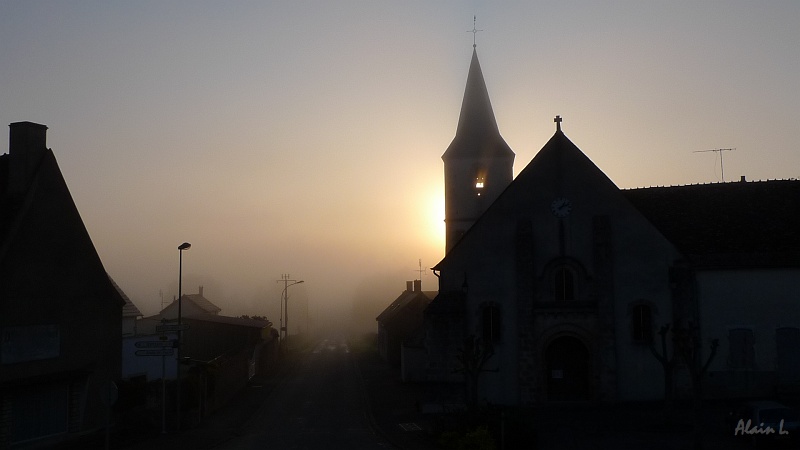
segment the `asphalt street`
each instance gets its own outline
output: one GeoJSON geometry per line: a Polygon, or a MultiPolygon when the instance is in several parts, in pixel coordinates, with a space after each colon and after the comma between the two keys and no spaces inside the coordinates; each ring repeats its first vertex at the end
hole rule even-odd
{"type": "Polygon", "coordinates": [[[242,450],[270,448],[293,449],[316,449],[329,448],[382,450],[392,448],[391,444],[373,430],[368,415],[368,403],[363,393],[359,373],[347,342],[343,339],[326,339],[317,344],[309,354],[300,362],[291,376],[284,379],[273,391],[268,400],[241,431],[239,436],[225,443],[225,449],[242,450]]]}

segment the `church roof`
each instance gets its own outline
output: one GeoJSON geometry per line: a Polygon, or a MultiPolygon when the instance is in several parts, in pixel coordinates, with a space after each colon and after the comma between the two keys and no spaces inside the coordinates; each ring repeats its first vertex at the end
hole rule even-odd
{"type": "Polygon", "coordinates": [[[514,209],[518,207],[512,203],[518,197],[517,193],[532,192],[537,190],[536,184],[542,182],[545,177],[549,177],[546,183],[557,185],[564,185],[563,174],[569,173],[571,177],[581,178],[582,183],[591,184],[598,186],[603,185],[617,191],[618,187],[562,132],[560,124],[561,118],[556,116],[557,129],[555,133],[529,163],[486,210],[476,222],[433,269],[440,269],[458,247],[464,243],[466,236],[474,233],[479,222],[496,213],[500,209],[514,209]]]}
{"type": "Polygon", "coordinates": [[[534,191],[542,183],[558,186],[576,182],[579,177],[581,185],[601,187],[609,192],[617,191],[670,242],[696,265],[704,267],[745,267],[798,266],[800,260],[800,180],[780,180],[753,182],[736,182],[621,190],[576,146],[564,134],[558,125],[555,134],[450,251],[434,268],[440,269],[458,248],[483,220],[501,210],[510,211],[520,207],[513,203],[517,197],[514,192],[534,191]]]}
{"type": "Polygon", "coordinates": [[[500,134],[494,114],[478,58],[476,50],[473,50],[456,135],[448,148],[443,155],[443,159],[454,157],[487,157],[506,156],[513,157],[513,152],[500,134]]]}
{"type": "Polygon", "coordinates": [[[632,189],[623,191],[628,200],[668,239],[682,252],[698,262],[715,265],[782,265],[793,261],[797,265],[800,251],[800,180],[772,180],[753,182],[735,182],[680,186],[632,189]]]}

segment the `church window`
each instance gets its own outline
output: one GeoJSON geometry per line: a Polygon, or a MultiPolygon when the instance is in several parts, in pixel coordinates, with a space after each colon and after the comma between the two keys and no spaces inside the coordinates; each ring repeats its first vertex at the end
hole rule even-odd
{"type": "Polygon", "coordinates": [[[637,304],[632,309],[632,327],[633,341],[638,343],[649,344],[652,340],[653,336],[652,321],[652,311],[650,306],[645,304],[637,304]]]}
{"type": "Polygon", "coordinates": [[[482,310],[482,338],[485,343],[496,342],[500,340],[501,336],[501,316],[499,307],[495,303],[491,303],[484,306],[482,310]]]}
{"type": "Polygon", "coordinates": [[[484,190],[486,181],[485,179],[485,175],[484,171],[480,171],[475,177],[474,186],[477,196],[481,196],[484,190]]]}
{"type": "Polygon", "coordinates": [[[754,336],[752,329],[741,328],[729,330],[729,347],[730,353],[728,359],[728,364],[731,369],[751,369],[755,368],[754,336]]]}
{"type": "Polygon", "coordinates": [[[571,270],[565,267],[556,269],[554,279],[554,296],[556,301],[573,301],[575,298],[574,276],[571,270]]]}
{"type": "Polygon", "coordinates": [[[486,184],[486,179],[487,178],[482,175],[478,175],[475,179],[475,191],[478,195],[479,198],[483,192],[483,189],[486,184]]]}

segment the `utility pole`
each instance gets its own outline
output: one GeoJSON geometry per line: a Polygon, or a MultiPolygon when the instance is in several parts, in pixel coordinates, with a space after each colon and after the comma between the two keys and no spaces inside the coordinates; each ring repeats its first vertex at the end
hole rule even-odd
{"type": "Polygon", "coordinates": [[[281,280],[276,280],[276,282],[284,282],[284,288],[281,297],[281,306],[282,310],[280,328],[281,334],[279,334],[283,340],[288,336],[288,287],[297,284],[303,283],[305,281],[291,279],[290,274],[282,274],[281,280]]]}

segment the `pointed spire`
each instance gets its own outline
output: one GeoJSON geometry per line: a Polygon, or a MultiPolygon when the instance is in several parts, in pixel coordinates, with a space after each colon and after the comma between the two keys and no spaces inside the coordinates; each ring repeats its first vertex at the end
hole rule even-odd
{"type": "Polygon", "coordinates": [[[473,52],[466,85],[458,126],[458,133],[462,133],[466,127],[473,128],[478,127],[497,132],[497,125],[484,79],[478,58],[476,50],[473,50],[473,52]]]}
{"type": "Polygon", "coordinates": [[[500,135],[478,58],[476,49],[473,49],[472,56],[455,138],[443,157],[451,153],[456,152],[461,155],[468,154],[475,156],[479,152],[480,156],[503,155],[510,156],[514,154],[500,135]]]}

